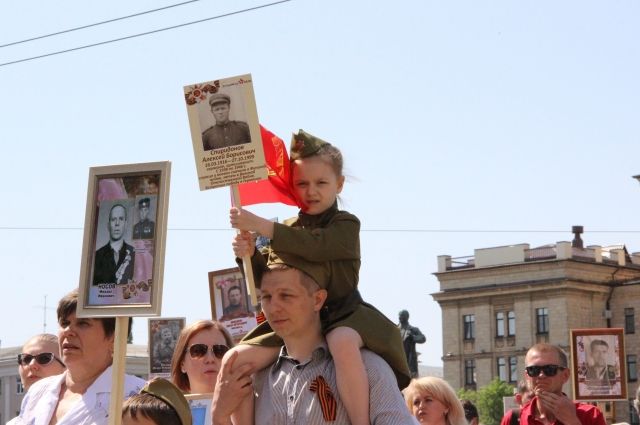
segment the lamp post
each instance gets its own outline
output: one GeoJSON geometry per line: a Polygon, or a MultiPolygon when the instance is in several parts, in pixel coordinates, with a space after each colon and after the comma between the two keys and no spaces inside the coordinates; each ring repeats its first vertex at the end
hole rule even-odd
{"type": "Polygon", "coordinates": [[[640,175],[634,175],[636,176],[632,176],[632,178],[636,179],[640,184],[640,175]]]}

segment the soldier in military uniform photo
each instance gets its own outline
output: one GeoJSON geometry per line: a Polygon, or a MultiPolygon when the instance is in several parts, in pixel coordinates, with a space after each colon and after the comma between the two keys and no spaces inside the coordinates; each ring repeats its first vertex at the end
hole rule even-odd
{"type": "Polygon", "coordinates": [[[150,205],[150,198],[146,197],[142,198],[138,201],[138,211],[140,220],[134,225],[133,232],[133,239],[154,239],[155,222],[149,219],[150,205]]]}
{"type": "Polygon", "coordinates": [[[611,387],[616,381],[616,370],[615,366],[607,363],[609,352],[609,346],[607,342],[602,339],[593,339],[590,343],[590,355],[593,363],[587,367],[586,376],[586,383],[592,395],[605,395],[609,394],[611,387]]]}
{"type": "Polygon", "coordinates": [[[229,120],[231,100],[227,94],[221,93],[215,93],[210,96],[209,101],[211,112],[217,124],[210,127],[202,133],[202,141],[204,150],[207,151],[251,142],[249,127],[246,122],[242,121],[229,120]]]}

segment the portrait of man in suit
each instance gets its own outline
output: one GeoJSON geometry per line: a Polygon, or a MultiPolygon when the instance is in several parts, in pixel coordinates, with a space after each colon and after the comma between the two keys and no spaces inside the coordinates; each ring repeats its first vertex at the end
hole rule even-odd
{"type": "Polygon", "coordinates": [[[93,283],[95,285],[107,283],[114,284],[119,284],[128,283],[133,277],[134,270],[135,252],[134,247],[125,242],[124,237],[126,232],[127,218],[127,209],[122,203],[116,203],[110,208],[107,224],[109,236],[109,241],[95,252],[93,283]]]}

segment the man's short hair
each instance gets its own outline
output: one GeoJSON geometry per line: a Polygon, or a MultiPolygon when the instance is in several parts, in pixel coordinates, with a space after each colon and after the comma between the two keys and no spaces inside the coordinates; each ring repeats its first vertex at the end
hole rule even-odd
{"type": "Polygon", "coordinates": [[[537,343],[531,347],[527,352],[525,359],[530,355],[528,354],[534,351],[542,353],[543,352],[554,352],[557,354],[559,361],[559,366],[568,367],[568,358],[565,352],[559,347],[555,345],[547,343],[537,343]]]}
{"type": "Polygon", "coordinates": [[[526,380],[520,380],[517,385],[515,389],[515,393],[518,394],[523,395],[530,391],[529,390],[528,385],[526,380]]]}
{"type": "Polygon", "coordinates": [[[608,350],[609,346],[607,342],[601,339],[595,339],[590,342],[590,351],[592,351],[593,353],[594,348],[599,345],[607,347],[608,350]]]}
{"type": "Polygon", "coordinates": [[[311,295],[321,289],[319,284],[309,275],[303,271],[299,269],[292,267],[282,263],[276,263],[268,266],[264,271],[262,275],[261,280],[269,274],[276,272],[282,272],[288,270],[293,270],[297,272],[300,277],[300,283],[304,286],[310,296],[311,295]]]}
{"type": "Polygon", "coordinates": [[[111,218],[111,214],[113,210],[117,207],[119,207],[123,208],[125,217],[125,220],[127,220],[127,209],[123,204],[117,203],[111,207],[111,208],[109,212],[109,221],[111,218]]]}
{"type": "Polygon", "coordinates": [[[479,418],[478,413],[478,411],[476,407],[471,401],[467,399],[462,399],[464,400],[461,400],[462,405],[467,422],[471,422],[474,418],[479,418]]]}
{"type": "Polygon", "coordinates": [[[229,293],[233,290],[237,290],[241,292],[242,294],[242,292],[241,288],[237,285],[233,285],[235,286],[231,286],[228,290],[227,293],[229,293]]]}

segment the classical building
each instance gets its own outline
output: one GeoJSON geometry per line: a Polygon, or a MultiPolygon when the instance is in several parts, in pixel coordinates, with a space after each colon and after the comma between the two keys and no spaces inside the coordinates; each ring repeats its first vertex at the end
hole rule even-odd
{"type": "MultiPolygon", "coordinates": [[[[18,372],[17,356],[21,351],[21,347],[0,348],[0,424],[4,424],[19,413],[20,407],[24,392],[18,372]]],[[[146,379],[149,367],[148,350],[147,345],[135,345],[127,344],[126,365],[126,372],[146,379]]]]}
{"type": "MultiPolygon", "coordinates": [[[[640,351],[640,323],[635,313],[640,304],[640,255],[629,255],[624,246],[601,247],[591,246],[584,248],[580,236],[582,227],[574,226],[574,242],[561,242],[531,249],[529,244],[477,249],[471,257],[455,258],[445,255],[438,257],[438,270],[435,274],[440,284],[440,290],[432,295],[442,308],[444,378],[455,388],[480,388],[496,377],[513,384],[523,378],[524,357],[528,348],[539,341],[559,345],[570,355],[570,330],[590,328],[624,328],[626,377],[629,400],[603,404],[603,409],[610,422],[626,422],[637,425],[639,420],[630,403],[638,386],[638,355],[640,351]]],[[[564,391],[572,395],[572,386],[570,381],[564,391]]]]}

